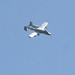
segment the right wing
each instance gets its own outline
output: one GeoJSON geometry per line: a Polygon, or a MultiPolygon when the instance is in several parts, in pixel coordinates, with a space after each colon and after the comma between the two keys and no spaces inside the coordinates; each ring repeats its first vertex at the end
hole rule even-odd
{"type": "Polygon", "coordinates": [[[37,28],[43,30],[47,27],[48,23],[49,22],[44,22],[41,27],[37,28]]]}
{"type": "Polygon", "coordinates": [[[39,34],[36,32],[34,32],[29,35],[30,38],[35,37],[39,34]]]}

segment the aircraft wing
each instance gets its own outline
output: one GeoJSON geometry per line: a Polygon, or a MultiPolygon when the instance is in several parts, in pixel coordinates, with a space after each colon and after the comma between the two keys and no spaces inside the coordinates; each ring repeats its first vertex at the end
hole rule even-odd
{"type": "Polygon", "coordinates": [[[43,30],[47,27],[48,23],[46,22],[44,22],[41,27],[38,28],[42,30],[43,30]]]}
{"type": "Polygon", "coordinates": [[[30,38],[35,37],[39,34],[36,32],[34,32],[29,35],[30,38]]]}

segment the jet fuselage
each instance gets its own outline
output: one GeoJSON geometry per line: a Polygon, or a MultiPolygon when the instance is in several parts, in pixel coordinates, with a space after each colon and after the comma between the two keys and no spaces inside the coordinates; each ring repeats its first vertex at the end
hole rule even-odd
{"type": "Polygon", "coordinates": [[[38,34],[41,33],[49,35],[51,35],[51,33],[45,30],[41,30],[41,29],[30,26],[29,25],[28,29],[33,30],[36,32],[38,32],[38,34]]]}

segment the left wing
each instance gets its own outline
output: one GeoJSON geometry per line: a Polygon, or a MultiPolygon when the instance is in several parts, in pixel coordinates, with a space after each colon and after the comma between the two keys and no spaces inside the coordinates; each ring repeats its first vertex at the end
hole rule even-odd
{"type": "Polygon", "coordinates": [[[37,28],[43,30],[47,27],[48,23],[49,22],[44,22],[41,27],[37,28]]]}
{"type": "Polygon", "coordinates": [[[29,35],[30,38],[35,37],[39,34],[36,32],[34,32],[29,35]]]}

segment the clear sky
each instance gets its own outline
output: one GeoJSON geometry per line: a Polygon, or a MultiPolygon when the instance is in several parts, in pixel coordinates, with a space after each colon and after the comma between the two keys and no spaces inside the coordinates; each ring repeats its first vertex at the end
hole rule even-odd
{"type": "Polygon", "coordinates": [[[0,75],[75,75],[75,0],[0,0],[0,75]],[[49,23],[47,29],[49,31],[52,33],[52,36],[43,35],[43,34],[34,38],[28,38],[28,35],[32,33],[34,31],[24,31],[24,26],[26,26],[28,25],[31,20],[34,24],[36,24],[40,26],[43,22],[47,22],[49,23]]]}

